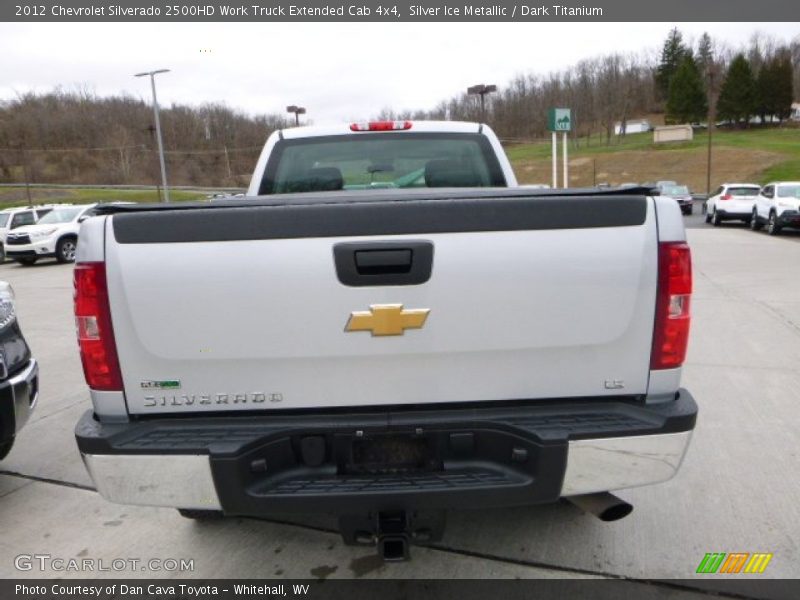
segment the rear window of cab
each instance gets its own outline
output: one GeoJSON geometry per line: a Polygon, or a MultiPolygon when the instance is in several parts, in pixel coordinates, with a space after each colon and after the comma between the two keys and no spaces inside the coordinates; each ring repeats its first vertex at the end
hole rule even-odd
{"type": "Polygon", "coordinates": [[[280,194],[322,191],[441,187],[501,187],[506,185],[505,178],[489,139],[479,134],[413,133],[388,133],[312,137],[278,142],[271,153],[258,194],[280,194]]]}

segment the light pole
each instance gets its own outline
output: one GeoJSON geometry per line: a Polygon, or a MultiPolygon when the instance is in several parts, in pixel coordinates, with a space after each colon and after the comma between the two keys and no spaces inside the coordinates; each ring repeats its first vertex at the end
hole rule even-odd
{"type": "Polygon", "coordinates": [[[477,84],[469,87],[467,90],[468,95],[480,95],[481,115],[481,122],[485,121],[485,97],[486,95],[497,91],[497,86],[493,84],[485,85],[487,84],[477,84]]]}
{"type": "Polygon", "coordinates": [[[159,115],[159,109],[157,99],[155,83],[155,75],[169,72],[169,69],[161,69],[148,72],[137,73],[133,76],[138,77],[149,76],[151,80],[151,84],[153,99],[153,106],[157,139],[162,179],[162,185],[164,192],[164,201],[169,203],[169,194],[167,184],[166,168],[165,161],[159,115]]]}
{"type": "Polygon", "coordinates": [[[712,142],[713,130],[715,126],[716,116],[716,100],[714,90],[714,68],[712,62],[708,68],[708,113],[707,124],[708,136],[707,159],[707,197],[710,196],[711,186],[712,150],[712,142]]]}
{"type": "Polygon", "coordinates": [[[294,105],[286,106],[287,113],[294,113],[296,126],[299,126],[299,114],[306,114],[306,108],[304,107],[294,105]]]}

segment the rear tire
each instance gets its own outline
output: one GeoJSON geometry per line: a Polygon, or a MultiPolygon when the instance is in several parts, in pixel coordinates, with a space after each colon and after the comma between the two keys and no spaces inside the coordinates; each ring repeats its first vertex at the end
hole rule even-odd
{"type": "Polygon", "coordinates": [[[210,521],[219,520],[224,518],[224,513],[218,510],[198,509],[184,509],[180,508],[178,510],[179,514],[185,518],[200,521],[210,521]]]}
{"type": "Polygon", "coordinates": [[[704,219],[705,223],[711,223],[712,219],[711,213],[705,212],[705,216],[704,219]]]}
{"type": "Polygon", "coordinates": [[[22,257],[20,258],[16,258],[15,260],[19,263],[24,266],[31,266],[35,264],[39,258],[35,257],[22,257]]]}
{"type": "Polygon", "coordinates": [[[0,245],[0,264],[1,264],[5,263],[6,259],[5,251],[4,246],[0,245]]]}
{"type": "Polygon", "coordinates": [[[12,437],[11,439],[4,442],[0,444],[0,460],[4,459],[10,452],[13,446],[14,438],[12,437]]]}
{"type": "Polygon", "coordinates": [[[77,238],[73,237],[64,237],[57,242],[56,249],[56,258],[59,263],[71,263],[75,261],[75,256],[77,244],[77,238]]]}
{"type": "Polygon", "coordinates": [[[713,226],[718,227],[722,222],[722,220],[715,207],[713,211],[712,216],[712,222],[713,226]]]}
{"type": "Polygon", "coordinates": [[[771,212],[768,219],[767,228],[767,233],[772,236],[776,236],[780,234],[782,228],[777,221],[777,216],[775,212],[771,212]]]}
{"type": "Polygon", "coordinates": [[[757,231],[762,230],[763,224],[759,222],[757,212],[754,208],[750,221],[749,226],[752,231],[757,231]]]}

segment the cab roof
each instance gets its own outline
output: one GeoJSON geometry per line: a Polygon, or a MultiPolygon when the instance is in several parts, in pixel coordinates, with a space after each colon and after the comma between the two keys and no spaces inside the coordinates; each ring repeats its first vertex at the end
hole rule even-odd
{"type": "MultiPolygon", "coordinates": [[[[364,120],[325,126],[310,126],[294,127],[283,129],[278,132],[285,139],[296,139],[310,137],[338,135],[370,135],[371,131],[353,131],[350,125],[375,122],[364,120]]],[[[431,133],[480,133],[484,126],[478,123],[455,121],[432,121],[422,120],[418,121],[401,119],[397,121],[411,123],[410,127],[401,131],[411,133],[418,132],[431,133]]]]}

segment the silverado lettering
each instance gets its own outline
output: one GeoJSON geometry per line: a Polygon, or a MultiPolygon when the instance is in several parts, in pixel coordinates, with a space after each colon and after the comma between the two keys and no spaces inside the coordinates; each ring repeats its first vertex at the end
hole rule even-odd
{"type": "MultiPolygon", "coordinates": [[[[144,407],[169,406],[191,406],[196,403],[201,405],[222,404],[240,404],[253,403],[257,404],[266,402],[267,398],[267,394],[260,392],[253,393],[227,394],[201,395],[189,394],[177,395],[168,395],[158,396],[148,395],[144,396],[144,407]]],[[[276,395],[270,394],[271,399],[276,395]]]]}

